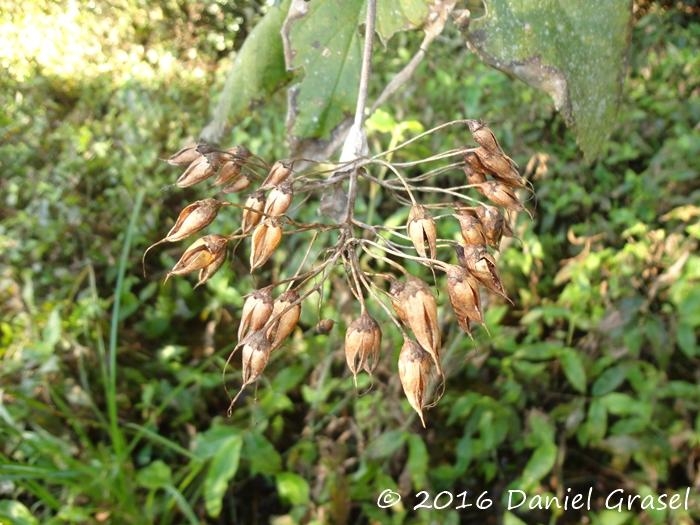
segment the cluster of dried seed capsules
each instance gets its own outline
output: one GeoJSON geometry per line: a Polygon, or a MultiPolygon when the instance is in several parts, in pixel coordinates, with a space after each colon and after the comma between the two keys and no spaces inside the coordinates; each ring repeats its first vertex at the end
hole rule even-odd
{"type": "MultiPolygon", "coordinates": [[[[211,234],[201,237],[189,246],[166,276],[166,281],[170,276],[199,272],[198,287],[206,282],[220,269],[226,258],[229,243],[236,239],[251,237],[250,260],[251,273],[265,264],[280,244],[282,237],[282,221],[293,200],[293,179],[291,162],[277,161],[269,169],[259,186],[247,196],[242,206],[241,227],[229,236],[211,234]]],[[[241,391],[260,377],[272,352],[294,331],[300,317],[301,301],[298,291],[288,290],[273,300],[271,285],[249,295],[244,303],[236,350],[241,347],[243,384],[241,391]]],[[[224,193],[238,193],[249,188],[259,177],[255,169],[266,165],[241,146],[220,150],[201,144],[184,148],[168,159],[169,164],[187,167],[175,184],[179,187],[186,188],[215,177],[214,183],[224,193]]],[[[233,204],[208,197],[188,205],[180,213],[174,225],[165,237],[148,248],[144,254],[144,261],[149,250],[162,243],[180,241],[200,231],[213,222],[221,208],[233,204]]]]}
{"type": "MultiPolygon", "coordinates": [[[[414,202],[410,211],[406,227],[408,235],[417,253],[427,265],[445,272],[449,301],[460,328],[471,336],[471,323],[483,323],[484,319],[479,291],[480,285],[509,301],[497,269],[496,262],[488,248],[497,249],[503,236],[513,235],[508,221],[500,208],[515,212],[526,210],[514,192],[519,188],[527,188],[527,183],[518,171],[517,165],[502,150],[492,131],[480,121],[470,119],[467,124],[478,147],[465,151],[463,167],[469,186],[474,188],[492,203],[475,206],[456,206],[454,215],[460,224],[461,241],[454,246],[458,264],[449,264],[436,260],[438,239],[436,223],[424,206],[414,202]]],[[[404,333],[404,341],[399,358],[399,375],[406,397],[425,425],[422,411],[427,405],[428,384],[434,368],[438,380],[445,381],[440,358],[441,338],[439,328],[436,299],[428,285],[416,277],[408,275],[405,281],[393,280],[389,290],[392,306],[402,325],[413,332],[413,340],[404,333]]]]}
{"type": "MultiPolygon", "coordinates": [[[[251,235],[250,268],[251,272],[264,265],[282,241],[282,219],[293,200],[293,186],[291,162],[277,161],[270,169],[258,189],[249,194],[242,206],[241,229],[228,236],[213,234],[203,236],[188,247],[166,277],[199,272],[198,287],[208,281],[226,260],[228,242],[251,235]]],[[[238,146],[222,151],[203,144],[183,148],[168,160],[170,164],[187,167],[175,184],[179,187],[186,188],[215,177],[214,185],[219,187],[223,193],[236,193],[248,189],[258,176],[251,165],[264,165],[245,148],[238,146]]],[[[144,261],[147,254],[152,248],[166,242],[178,242],[200,231],[212,223],[221,208],[233,203],[208,197],[188,205],[180,213],[174,225],[165,237],[148,248],[144,254],[144,261]]]]}
{"type": "MultiPolygon", "coordinates": [[[[460,328],[471,336],[472,323],[483,323],[484,319],[479,289],[483,287],[509,301],[498,273],[492,250],[497,250],[503,236],[513,235],[505,212],[526,211],[516,194],[516,190],[527,187],[515,164],[503,151],[491,130],[480,121],[468,120],[467,124],[477,147],[464,149],[462,166],[468,184],[492,203],[469,206],[453,206],[462,239],[457,243],[438,238],[438,227],[427,206],[419,205],[413,198],[405,230],[422,265],[445,272],[449,301],[460,328]],[[437,260],[438,246],[454,245],[457,265],[437,260]]],[[[184,208],[166,236],[146,250],[144,258],[150,249],[162,243],[180,241],[202,230],[214,220],[222,206],[236,206],[242,209],[240,228],[228,236],[213,234],[202,236],[188,247],[166,277],[199,272],[198,286],[206,282],[224,264],[230,241],[250,237],[250,273],[263,266],[279,246],[283,235],[282,226],[294,195],[295,178],[290,162],[278,161],[270,167],[242,146],[221,150],[201,144],[182,149],[169,159],[170,164],[187,167],[175,184],[185,188],[209,179],[224,193],[241,192],[255,186],[241,204],[209,198],[197,201],[184,208]]],[[[428,405],[429,383],[434,378],[444,383],[437,301],[429,285],[404,271],[405,279],[389,278],[389,290],[385,290],[404,338],[398,361],[399,378],[408,401],[425,426],[423,411],[428,405]]],[[[242,309],[236,349],[242,353],[242,387],[231,403],[231,408],[245,388],[259,379],[271,355],[294,331],[300,318],[302,300],[312,292],[300,296],[300,289],[290,288],[277,297],[273,298],[274,283],[248,294],[242,309]]],[[[347,326],[344,348],[346,362],[356,384],[358,372],[364,371],[372,375],[379,361],[383,331],[361,300],[361,314],[347,326]]],[[[345,252],[347,239],[335,247],[338,252],[345,252]]],[[[355,294],[361,293],[356,279],[355,294]]],[[[362,272],[358,265],[353,271],[362,272]]]]}

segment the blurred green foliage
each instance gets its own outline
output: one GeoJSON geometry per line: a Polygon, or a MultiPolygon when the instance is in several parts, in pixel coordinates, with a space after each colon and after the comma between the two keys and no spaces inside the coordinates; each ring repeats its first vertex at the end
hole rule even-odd
{"type": "MultiPolygon", "coordinates": [[[[275,354],[262,382],[228,420],[221,370],[233,345],[242,296],[256,285],[237,260],[194,293],[189,279],[161,280],[182,247],[164,248],[148,260],[149,278],[140,276],[140,253],[168,229],[180,209],[202,190],[172,191],[175,173],[159,160],[197,137],[224,82],[231,49],[237,48],[265,8],[215,1],[64,3],[47,1],[4,6],[0,13],[0,61],[8,73],[0,77],[0,199],[0,522],[17,523],[461,523],[497,523],[690,524],[700,520],[699,472],[700,194],[700,25],[694,4],[638,2],[629,75],[617,126],[599,162],[584,164],[571,135],[544,95],[479,64],[454,30],[435,45],[415,78],[371,120],[371,147],[385,146],[440,122],[468,116],[487,119],[507,152],[528,169],[536,191],[535,220],[519,223],[516,239],[504,249],[498,264],[516,307],[493,302],[487,309],[488,332],[478,329],[473,342],[446,324],[445,368],[451,371],[442,401],[427,413],[429,428],[423,431],[404,400],[395,370],[399,336],[385,331],[385,355],[372,383],[363,377],[356,394],[342,356],[343,327],[351,311],[333,282],[322,304],[306,306],[294,341],[275,354]],[[569,486],[575,492],[595,489],[592,510],[507,512],[504,499],[508,488],[561,496],[569,486]],[[603,497],[618,487],[642,495],[680,492],[693,486],[690,510],[604,510],[603,497]],[[472,501],[485,490],[493,504],[489,509],[413,510],[419,490],[469,492],[472,501]],[[400,492],[405,501],[389,510],[378,509],[376,499],[385,488],[400,492]],[[329,336],[312,329],[320,317],[339,321],[329,336]]],[[[276,99],[239,122],[229,136],[268,160],[284,155],[284,100],[276,99]]],[[[376,57],[375,92],[410,58],[420,35],[396,34],[376,57]]],[[[415,156],[466,143],[465,130],[423,140],[415,156]]],[[[304,252],[292,243],[274,258],[295,268],[304,252]]],[[[212,232],[230,228],[235,218],[227,217],[211,225],[212,232]]],[[[225,380],[235,385],[239,363],[234,359],[225,380]]],[[[405,210],[393,210],[392,220],[402,223],[405,210]]]]}

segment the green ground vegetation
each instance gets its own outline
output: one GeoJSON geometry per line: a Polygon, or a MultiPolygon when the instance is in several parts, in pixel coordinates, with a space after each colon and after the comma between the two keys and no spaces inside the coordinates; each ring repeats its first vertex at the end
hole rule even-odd
{"type": "MultiPolygon", "coordinates": [[[[180,208],[204,194],[197,189],[174,190],[175,172],[161,160],[198,135],[223,84],[231,55],[260,17],[261,7],[209,0],[36,2],[1,2],[0,164],[0,524],[87,523],[371,523],[420,524],[495,523],[690,524],[700,521],[700,177],[700,16],[695,2],[637,2],[627,80],[616,126],[597,162],[585,163],[573,137],[544,95],[487,67],[469,53],[455,30],[436,43],[413,80],[369,121],[371,147],[378,148],[447,120],[471,117],[487,119],[508,152],[528,171],[536,193],[533,219],[518,222],[517,237],[502,251],[499,266],[515,307],[493,300],[486,310],[490,333],[478,328],[472,341],[448,323],[445,328],[446,394],[428,413],[425,431],[405,401],[395,369],[400,337],[386,333],[383,360],[373,382],[363,377],[357,393],[345,368],[342,346],[345,315],[333,301],[306,309],[292,342],[274,356],[262,380],[229,419],[221,370],[233,345],[243,297],[255,284],[237,259],[197,291],[187,277],[161,282],[181,252],[179,245],[158,250],[147,260],[148,278],[140,275],[141,252],[169,229],[180,208]],[[512,488],[546,496],[589,490],[595,493],[591,510],[505,510],[505,493],[512,488]],[[681,493],[692,487],[689,510],[605,509],[603,497],[618,488],[644,496],[681,493]],[[413,510],[417,491],[488,494],[488,509],[413,510]],[[384,488],[402,493],[405,501],[388,511],[375,503],[384,488]],[[320,316],[339,321],[328,336],[312,330],[320,316]],[[469,74],[455,76],[452,66],[457,60],[469,74]]],[[[227,138],[270,160],[285,156],[284,103],[282,95],[239,122],[227,138]]],[[[414,36],[395,35],[377,60],[374,83],[378,87],[410,57],[414,36]]],[[[428,151],[465,143],[467,131],[455,129],[422,145],[428,151]]],[[[225,380],[237,385],[239,360],[225,380]]]]}

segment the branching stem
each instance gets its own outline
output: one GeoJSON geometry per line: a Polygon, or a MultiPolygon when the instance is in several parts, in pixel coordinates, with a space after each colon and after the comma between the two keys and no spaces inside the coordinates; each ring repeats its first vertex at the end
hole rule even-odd
{"type": "Polygon", "coordinates": [[[371,60],[375,29],[376,9],[376,0],[367,0],[367,7],[364,45],[360,81],[358,91],[358,96],[354,119],[354,124],[358,129],[362,128],[364,122],[366,106],[368,94],[369,78],[371,71],[371,60]]]}

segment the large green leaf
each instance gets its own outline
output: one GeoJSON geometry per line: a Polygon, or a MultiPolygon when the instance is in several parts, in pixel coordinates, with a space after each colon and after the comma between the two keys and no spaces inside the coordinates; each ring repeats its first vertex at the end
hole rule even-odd
{"type": "Polygon", "coordinates": [[[270,7],[269,11],[249,34],[235,58],[220,99],[214,111],[213,119],[202,132],[202,139],[212,142],[219,142],[226,124],[246,113],[254,103],[264,100],[288,81],[288,75],[285,64],[282,41],[280,31],[289,6],[289,0],[284,0],[278,7],[270,7]]]}
{"type": "Polygon", "coordinates": [[[552,0],[485,0],[486,14],[472,22],[468,29],[467,38],[469,46],[489,64],[549,93],[558,109],[575,129],[577,140],[587,159],[593,159],[601,152],[614,123],[624,75],[625,57],[630,38],[631,4],[630,0],[614,0],[603,2],[552,0]]]}
{"type": "Polygon", "coordinates": [[[326,0],[309,3],[305,14],[289,19],[285,29],[288,33],[288,47],[285,54],[291,62],[287,64],[287,68],[303,71],[303,78],[294,88],[289,98],[288,119],[288,133],[296,139],[325,137],[347,115],[353,111],[356,102],[361,63],[361,39],[358,27],[364,11],[364,0],[326,0]]]}
{"type": "Polygon", "coordinates": [[[428,2],[424,0],[377,0],[376,25],[376,31],[385,44],[396,32],[414,29],[421,26],[425,20],[428,14],[428,2]]]}

